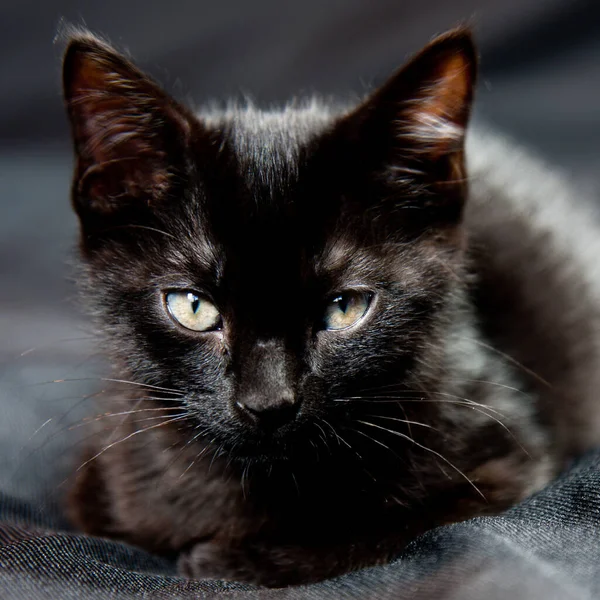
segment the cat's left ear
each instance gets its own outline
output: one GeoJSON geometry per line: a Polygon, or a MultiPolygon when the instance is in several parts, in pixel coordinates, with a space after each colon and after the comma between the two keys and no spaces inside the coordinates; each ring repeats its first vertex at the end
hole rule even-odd
{"type": "Polygon", "coordinates": [[[74,206],[82,220],[110,217],[123,211],[148,208],[159,203],[168,195],[170,186],[181,164],[184,148],[192,126],[192,120],[185,110],[128,60],[103,41],[86,32],[71,37],[66,50],[63,65],[63,87],[66,106],[70,120],[77,161],[73,191],[74,206]]]}
{"type": "Polygon", "coordinates": [[[397,198],[413,196],[420,191],[432,201],[437,193],[441,202],[460,204],[456,201],[464,192],[465,171],[464,164],[464,149],[465,133],[471,109],[477,66],[476,52],[470,31],[465,28],[458,28],[436,38],[412,59],[354,111],[343,119],[338,128],[344,139],[351,139],[356,150],[359,171],[366,168],[392,190],[398,190],[397,198]]]}

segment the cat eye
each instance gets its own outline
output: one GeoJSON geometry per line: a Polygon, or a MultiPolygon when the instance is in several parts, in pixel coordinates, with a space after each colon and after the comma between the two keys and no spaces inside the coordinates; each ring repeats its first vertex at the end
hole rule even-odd
{"type": "Polygon", "coordinates": [[[193,292],[187,291],[175,291],[166,293],[165,300],[169,315],[179,324],[188,329],[199,332],[213,331],[220,328],[222,321],[221,316],[217,308],[209,301],[193,292]]]}
{"type": "Polygon", "coordinates": [[[368,292],[353,290],[349,290],[337,295],[330,301],[325,310],[324,319],[324,328],[328,330],[340,330],[348,328],[358,322],[367,312],[373,296],[372,293],[368,292]]]}

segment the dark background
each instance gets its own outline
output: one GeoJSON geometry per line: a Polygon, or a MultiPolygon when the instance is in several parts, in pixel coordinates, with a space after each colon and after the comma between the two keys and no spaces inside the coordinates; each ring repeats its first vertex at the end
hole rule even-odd
{"type": "Polygon", "coordinates": [[[355,95],[383,78],[434,35],[468,18],[474,25],[483,59],[476,116],[525,144],[569,175],[581,191],[600,197],[600,8],[598,0],[302,0],[219,0],[80,1],[2,0],[0,7],[0,327],[0,489],[14,496],[33,499],[50,511],[64,474],[71,468],[75,434],[85,437],[86,425],[78,426],[82,415],[96,410],[84,395],[102,387],[96,376],[104,372],[94,359],[95,346],[78,315],[68,265],[76,237],[76,223],[68,205],[71,151],[60,95],[60,46],[52,44],[60,19],[87,26],[129,50],[139,63],[180,98],[203,102],[247,93],[260,105],[280,104],[293,95],[355,95]],[[59,379],[78,380],[55,383],[59,379]]]}

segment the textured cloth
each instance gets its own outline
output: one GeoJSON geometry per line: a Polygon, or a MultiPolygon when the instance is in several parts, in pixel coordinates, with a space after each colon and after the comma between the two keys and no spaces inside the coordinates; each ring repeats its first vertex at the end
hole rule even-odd
{"type": "Polygon", "coordinates": [[[41,517],[26,506],[5,497],[1,499],[0,552],[0,586],[2,599],[71,598],[83,599],[108,598],[181,598],[300,599],[367,598],[403,600],[448,599],[459,600],[502,599],[553,600],[600,598],[600,451],[586,456],[549,487],[501,516],[480,518],[430,531],[410,544],[391,565],[366,569],[318,584],[278,590],[264,590],[245,585],[205,581],[187,581],[177,576],[173,564],[124,544],[50,529],[45,526],[41,517]]]}

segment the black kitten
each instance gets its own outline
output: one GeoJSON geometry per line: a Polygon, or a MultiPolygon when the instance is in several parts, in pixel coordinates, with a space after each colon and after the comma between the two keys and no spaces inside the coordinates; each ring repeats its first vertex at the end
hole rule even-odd
{"type": "Polygon", "coordinates": [[[570,205],[569,190],[532,160],[490,136],[475,136],[465,155],[465,136],[476,70],[476,55],[469,32],[459,28],[436,39],[357,108],[342,109],[314,102],[269,113],[249,107],[193,115],[104,42],[85,33],[72,36],[64,61],[64,90],[77,156],[72,200],[81,222],[82,288],[114,361],[116,379],[132,382],[127,392],[115,391],[106,409],[116,415],[90,446],[72,495],[73,520],[90,533],[117,537],[157,552],[179,555],[181,570],[189,576],[226,578],[276,585],[316,580],[393,557],[411,537],[435,525],[502,510],[543,486],[567,458],[596,441],[598,414],[592,410],[599,376],[597,229],[583,209],[570,205]]]}

